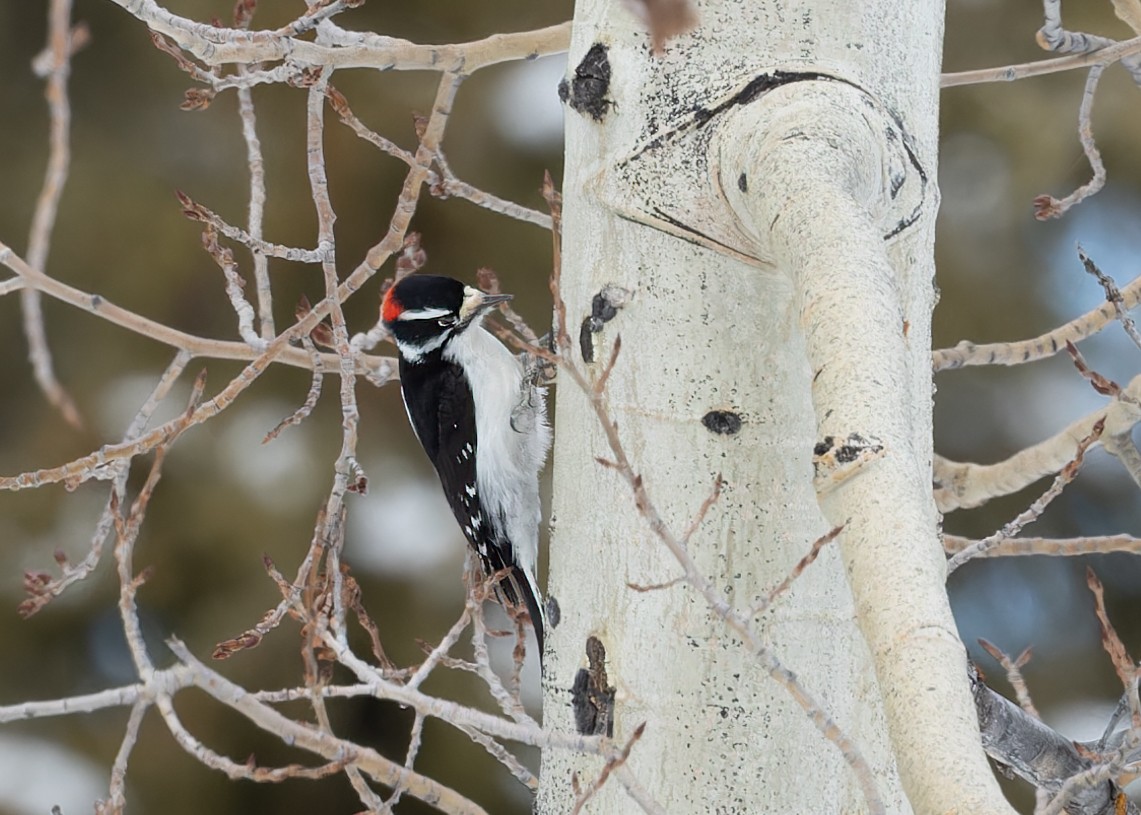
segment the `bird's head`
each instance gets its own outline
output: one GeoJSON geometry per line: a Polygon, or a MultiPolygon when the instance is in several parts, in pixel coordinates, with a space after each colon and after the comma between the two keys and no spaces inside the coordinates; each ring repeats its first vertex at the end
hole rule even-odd
{"type": "Polygon", "coordinates": [[[449,277],[428,275],[411,275],[394,284],[384,296],[381,314],[385,326],[392,335],[405,362],[415,364],[443,348],[456,336],[479,323],[485,314],[496,305],[511,299],[512,295],[501,294],[495,295],[488,294],[449,277]]]}

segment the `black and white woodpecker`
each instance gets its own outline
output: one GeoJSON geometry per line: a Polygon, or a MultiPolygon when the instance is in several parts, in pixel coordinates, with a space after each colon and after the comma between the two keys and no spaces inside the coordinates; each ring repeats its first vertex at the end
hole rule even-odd
{"type": "Polygon", "coordinates": [[[513,607],[525,606],[535,630],[540,657],[543,649],[544,625],[541,596],[536,579],[539,525],[541,518],[538,476],[552,442],[544,393],[528,376],[522,361],[480,325],[483,318],[495,305],[511,299],[511,295],[490,295],[448,277],[415,274],[391,286],[383,300],[382,319],[399,349],[401,392],[410,423],[437,472],[450,507],[487,576],[506,570],[506,577],[497,585],[502,600],[513,607]]]}

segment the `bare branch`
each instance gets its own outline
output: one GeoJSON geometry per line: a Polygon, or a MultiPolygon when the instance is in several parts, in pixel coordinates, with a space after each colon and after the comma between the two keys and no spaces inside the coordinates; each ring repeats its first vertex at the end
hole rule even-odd
{"type": "Polygon", "coordinates": [[[610,757],[606,762],[598,775],[577,798],[571,811],[571,815],[579,815],[589,801],[605,783],[614,771],[625,764],[633,747],[642,736],[645,730],[646,723],[642,722],[634,730],[631,736],[618,754],[610,757]]]}
{"type": "Polygon", "coordinates": [[[750,617],[755,617],[764,613],[782,595],[789,589],[794,581],[816,560],[823,547],[837,538],[843,529],[841,525],[816,539],[808,552],[779,584],[771,590],[767,596],[750,610],[750,617]]]}
{"type": "MultiPolygon", "coordinates": [[[[1006,539],[994,546],[980,551],[979,557],[1000,557],[1038,555],[1071,556],[1117,552],[1141,554],[1141,538],[1125,535],[1110,536],[1095,536],[1067,539],[1051,539],[1036,537],[1006,539]]],[[[956,554],[981,542],[958,536],[944,535],[944,549],[949,554],[956,554]]]]}
{"type": "Polygon", "coordinates": [[[321,263],[325,257],[323,251],[291,247],[265,241],[261,239],[260,228],[257,236],[228,223],[207,207],[195,201],[186,192],[176,191],[176,195],[183,208],[183,214],[189,219],[206,223],[215,228],[220,234],[249,248],[256,261],[259,256],[267,256],[300,263],[321,263]]]}
{"type": "Polygon", "coordinates": [[[1095,277],[1106,293],[1106,299],[1113,307],[1118,320],[1137,347],[1141,350],[1141,335],[1129,314],[1123,295],[1112,278],[1104,273],[1079,245],[1078,254],[1083,266],[1088,273],[1095,277]]]}
{"type": "MultiPolygon", "coordinates": [[[[1017,492],[1045,476],[1059,472],[1071,461],[1075,447],[1091,434],[1098,424],[1116,429],[1129,423],[1130,416],[1123,409],[1131,404],[1117,400],[1108,406],[1075,421],[1052,437],[1025,449],[1002,461],[991,464],[978,464],[967,462],[955,462],[936,455],[934,462],[934,494],[938,508],[945,513],[958,509],[978,506],[996,497],[1017,492]],[[1120,410],[1123,415],[1118,419],[1113,416],[1120,410]]],[[[1141,390],[1141,376],[1134,379],[1125,390],[1132,395],[1141,390]]]]}
{"type": "MultiPolygon", "coordinates": [[[[29,266],[41,271],[46,269],[51,237],[70,163],[70,106],[67,89],[72,48],[70,23],[72,0],[50,0],[48,21],[50,64],[46,71],[47,83],[45,91],[50,113],[49,157],[44,181],[33,216],[27,254],[29,266]]],[[[81,428],[83,424],[78,408],[56,377],[44,327],[40,290],[26,286],[21,292],[23,327],[35,379],[49,401],[72,427],[81,428]]],[[[4,248],[0,243],[0,256],[4,248]]]]}
{"type": "Polygon", "coordinates": [[[372,33],[347,31],[326,20],[317,25],[318,40],[314,42],[283,35],[289,27],[273,31],[242,31],[194,22],[161,8],[155,0],[113,0],[153,30],[171,38],[182,48],[207,64],[272,62],[282,60],[337,69],[352,68],[374,68],[384,70],[424,70],[472,73],[478,69],[503,62],[563,52],[569,46],[570,22],[534,31],[511,34],[495,34],[481,40],[455,45],[421,45],[372,33]]]}
{"type": "MultiPolygon", "coordinates": [[[[302,368],[310,368],[309,357],[303,350],[289,346],[289,342],[306,334],[328,313],[330,306],[325,300],[317,304],[307,318],[279,336],[262,353],[250,348],[246,343],[207,339],[177,330],[113,304],[98,294],[89,294],[40,273],[21,259],[7,246],[0,241],[0,262],[23,279],[25,285],[109,322],[197,357],[250,361],[255,363],[254,370],[264,369],[272,361],[302,368]]],[[[357,372],[382,382],[394,375],[396,370],[395,359],[357,355],[357,372]]],[[[337,357],[329,354],[325,363],[330,366],[337,357]]],[[[361,281],[353,280],[356,288],[361,281]]]]}
{"type": "Polygon", "coordinates": [[[545,229],[551,229],[552,222],[549,215],[488,193],[458,179],[452,171],[442,151],[436,155],[436,165],[438,172],[430,182],[430,192],[435,197],[443,199],[454,197],[462,199],[486,209],[526,223],[530,223],[545,229]]]}
{"type": "Polygon", "coordinates": [[[1129,655],[1109,617],[1105,602],[1103,585],[1091,567],[1086,568],[1087,585],[1095,599],[1095,610],[1101,632],[1102,645],[1110,659],[1130,703],[1132,723],[1133,728],[1141,732],[1141,709],[1136,690],[1138,677],[1138,669],[1136,663],[1129,655]]]}
{"type": "Polygon", "coordinates": [[[111,769],[108,801],[101,807],[98,803],[95,811],[120,813],[126,806],[125,792],[127,767],[131,753],[137,740],[142,721],[149,707],[149,702],[140,699],[133,704],[119,750],[111,769]]]}
{"type": "Polygon", "coordinates": [[[1100,64],[1110,64],[1141,53],[1141,36],[1118,42],[1088,53],[1082,53],[1069,56],[998,67],[943,74],[940,83],[942,88],[999,82],[1011,82],[1027,78],[1089,67],[1100,64]]]}
{"type": "MultiPolygon", "coordinates": [[[[1091,767],[1092,762],[1078,751],[1074,743],[989,688],[972,668],[970,681],[978,715],[983,747],[990,756],[1006,765],[1037,788],[1053,793],[1066,790],[1073,778],[1079,777],[1091,767]]],[[[1084,807],[1079,811],[1102,813],[1114,799],[1112,784],[1086,787],[1081,796],[1074,799],[1084,807]]]]}
{"type": "Polygon", "coordinates": [[[309,576],[322,555],[322,547],[321,532],[324,527],[324,515],[323,510],[318,516],[314,533],[307,553],[299,567],[296,578],[292,584],[283,579],[267,556],[263,559],[264,565],[282,592],[283,599],[276,607],[266,612],[257,625],[234,638],[218,644],[212,654],[213,659],[224,659],[241,650],[256,647],[268,633],[278,626],[287,613],[299,605],[303,590],[309,580],[309,576]]]}
{"type": "Polygon", "coordinates": [[[170,694],[193,683],[191,673],[182,665],[155,672],[148,682],[107,689],[93,693],[73,696],[53,700],[29,702],[0,706],[0,724],[27,720],[84,714],[111,708],[133,706],[157,692],[170,694]]]}
{"type": "Polygon", "coordinates": [[[269,343],[257,335],[254,326],[255,311],[244,295],[245,280],[239,275],[232,251],[218,245],[216,231],[209,225],[203,233],[202,238],[204,247],[222,270],[226,281],[225,290],[238,318],[238,330],[244,341],[254,350],[264,350],[269,343]]]}
{"type": "Polygon", "coordinates": [[[1015,691],[1019,703],[1023,710],[1036,718],[1041,718],[1031,698],[1029,690],[1021,673],[1021,668],[1030,661],[1032,653],[1031,648],[1024,649],[1016,659],[1011,659],[1004,651],[981,637],[978,641],[980,646],[997,661],[998,661],[1006,672],[1007,677],[1015,691]]]}
{"type": "Polygon", "coordinates": [[[1095,423],[1090,433],[1078,443],[1077,450],[1072,459],[1058,474],[1049,488],[1028,508],[993,535],[959,552],[949,559],[947,566],[948,576],[966,562],[1002,542],[1017,535],[1025,526],[1038,518],[1049,504],[1077,475],[1081,467],[1086,450],[1100,437],[1104,428],[1104,418],[1095,423]]]}
{"type": "Polygon", "coordinates": [[[1063,199],[1057,199],[1049,195],[1038,196],[1034,201],[1035,217],[1041,220],[1060,217],[1075,205],[1100,191],[1104,186],[1106,179],[1105,168],[1093,137],[1091,117],[1093,101],[1099,81],[1105,65],[1096,65],[1090,70],[1084,90],[1079,112],[1079,124],[1078,128],[1081,145],[1093,171],[1091,180],[1063,199]]]}
{"type": "MultiPolygon", "coordinates": [[[[94,571],[102,557],[104,543],[113,526],[113,500],[124,501],[128,469],[125,461],[116,466],[111,496],[91,539],[88,552],[80,563],[73,565],[64,557],[56,556],[63,573],[58,579],[36,580],[34,589],[20,605],[19,612],[25,618],[34,614],[55,597],[59,596],[71,585],[84,579],[94,571]]],[[[130,441],[142,433],[153,414],[182,374],[190,360],[190,355],[180,351],[172,361],[124,433],[124,441],[130,441]]]]}
{"type": "MultiPolygon", "coordinates": [[[[1089,54],[1116,45],[1115,41],[1100,36],[1066,30],[1063,26],[1061,16],[1061,0],[1044,0],[1044,24],[1036,35],[1036,41],[1041,48],[1059,53],[1070,53],[1089,54]]],[[[1141,85],[1141,56],[1130,54],[1121,57],[1122,64],[1137,83],[1141,85]]]]}
{"type": "MultiPolygon", "coordinates": [[[[933,367],[936,372],[949,369],[980,365],[1016,365],[1048,358],[1064,349],[1067,342],[1077,343],[1084,339],[1097,333],[1118,318],[1116,304],[1106,303],[1058,328],[1032,339],[1008,343],[994,343],[980,345],[964,340],[953,348],[935,350],[933,354],[933,367]]],[[[1120,307],[1129,311],[1141,302],[1141,277],[1137,277],[1121,290],[1120,307]]]]}
{"type": "Polygon", "coordinates": [[[295,746],[322,756],[330,762],[351,764],[381,783],[391,786],[402,784],[409,794],[421,799],[431,801],[442,811],[459,815],[486,815],[482,808],[449,788],[386,759],[374,750],[358,746],[289,719],[196,660],[181,642],[171,639],[167,644],[195,676],[195,685],[223,704],[241,714],[258,727],[286,739],[295,746]]]}
{"type": "Polygon", "coordinates": [[[285,428],[299,424],[307,418],[315,407],[320,398],[325,371],[323,360],[310,338],[304,337],[300,342],[311,357],[313,374],[309,390],[302,404],[289,416],[285,418],[266,434],[262,441],[263,445],[273,441],[285,428]]]}
{"type": "Polygon", "coordinates": [[[407,682],[406,687],[413,690],[418,689],[427,678],[431,672],[447,655],[471,622],[470,611],[465,603],[464,612],[437,646],[429,651],[427,658],[417,669],[407,682]]]}
{"type": "Polygon", "coordinates": [[[156,704],[171,734],[182,749],[205,766],[223,773],[229,778],[235,780],[246,780],[263,783],[278,783],[292,779],[318,779],[327,777],[343,769],[346,763],[345,759],[334,760],[324,765],[312,768],[294,764],[276,768],[256,767],[252,756],[245,763],[238,763],[212,750],[193,736],[182,724],[174,709],[169,696],[158,696],[156,704]]]}

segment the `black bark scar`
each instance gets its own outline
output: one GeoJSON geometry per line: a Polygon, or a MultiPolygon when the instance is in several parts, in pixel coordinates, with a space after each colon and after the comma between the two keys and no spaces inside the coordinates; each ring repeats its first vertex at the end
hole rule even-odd
{"type": "Polygon", "coordinates": [[[591,364],[594,360],[594,350],[592,334],[600,332],[605,324],[616,316],[621,305],[613,303],[607,296],[605,287],[592,298],[591,314],[583,319],[580,329],[579,341],[581,354],[584,362],[591,364]]]}
{"type": "Polygon", "coordinates": [[[739,432],[742,426],[742,420],[739,414],[731,411],[713,410],[704,415],[701,422],[708,430],[716,434],[725,435],[733,435],[739,432]]]}
{"type": "Polygon", "coordinates": [[[601,641],[596,636],[589,636],[585,648],[589,667],[581,669],[576,673],[572,688],[572,707],[577,733],[584,735],[600,735],[613,736],[614,705],[616,688],[609,685],[605,665],[606,651],[601,641]]]}
{"type": "Polygon", "coordinates": [[[575,69],[573,78],[562,80],[558,87],[559,99],[583,115],[588,115],[597,122],[601,122],[615,102],[605,98],[609,88],[611,73],[607,47],[596,42],[589,50],[575,69]]]}

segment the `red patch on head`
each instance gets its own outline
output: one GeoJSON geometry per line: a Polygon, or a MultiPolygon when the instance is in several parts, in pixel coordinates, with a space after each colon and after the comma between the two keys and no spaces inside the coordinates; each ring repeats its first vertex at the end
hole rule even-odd
{"type": "Polygon", "coordinates": [[[404,307],[394,295],[395,285],[393,285],[386,293],[383,300],[381,312],[382,320],[386,322],[395,322],[403,311],[404,307]]]}

